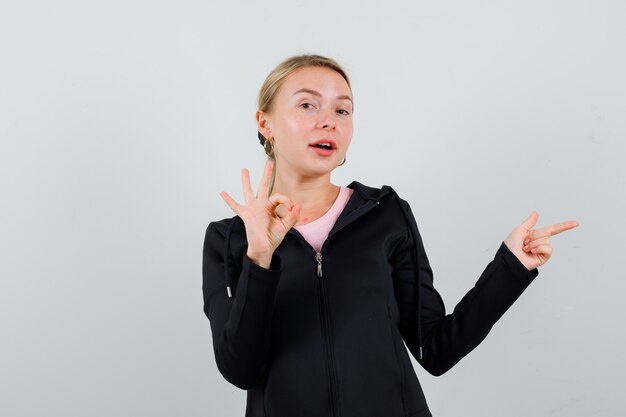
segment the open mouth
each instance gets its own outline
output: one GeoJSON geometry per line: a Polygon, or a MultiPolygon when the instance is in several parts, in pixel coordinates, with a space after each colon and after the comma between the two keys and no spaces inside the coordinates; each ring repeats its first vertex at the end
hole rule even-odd
{"type": "Polygon", "coordinates": [[[322,149],[328,150],[332,150],[333,149],[332,145],[324,143],[318,143],[320,144],[315,144],[310,146],[316,147],[322,149]]]}

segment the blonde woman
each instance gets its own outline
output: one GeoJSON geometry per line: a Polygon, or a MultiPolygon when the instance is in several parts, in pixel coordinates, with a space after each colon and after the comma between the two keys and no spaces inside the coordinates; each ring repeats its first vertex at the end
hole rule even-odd
{"type": "Polygon", "coordinates": [[[247,390],[247,417],[319,417],[326,416],[419,417],[431,415],[405,346],[421,365],[433,375],[442,375],[479,344],[502,315],[538,274],[537,267],[547,262],[552,254],[551,236],[579,225],[575,220],[534,230],[537,219],[535,211],[507,236],[474,286],[449,315],[433,284],[432,273],[414,217],[407,202],[401,200],[391,187],[373,188],[356,182],[342,186],[331,183],[331,171],[345,162],[353,131],[353,98],[348,76],[334,60],[315,55],[290,57],[271,72],[261,88],[256,116],[260,140],[268,159],[259,187],[254,192],[247,169],[242,171],[244,202],[238,202],[225,192],[220,195],[237,216],[209,224],[204,244],[203,265],[204,311],[210,321],[217,367],[228,382],[247,390]]]}

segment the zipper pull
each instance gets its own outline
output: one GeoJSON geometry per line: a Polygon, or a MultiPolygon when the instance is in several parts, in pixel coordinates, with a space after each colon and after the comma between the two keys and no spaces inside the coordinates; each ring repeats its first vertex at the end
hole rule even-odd
{"type": "Polygon", "coordinates": [[[322,276],[322,255],[319,251],[317,254],[316,252],[317,270],[317,276],[321,278],[322,276]]]}

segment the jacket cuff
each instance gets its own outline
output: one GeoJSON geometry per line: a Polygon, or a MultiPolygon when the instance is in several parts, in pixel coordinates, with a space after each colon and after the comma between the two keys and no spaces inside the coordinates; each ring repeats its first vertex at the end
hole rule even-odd
{"type": "Polygon", "coordinates": [[[275,272],[280,272],[281,266],[281,261],[280,257],[274,254],[271,259],[270,266],[269,268],[265,268],[256,264],[244,253],[244,257],[242,265],[245,267],[247,262],[249,268],[253,268],[256,272],[263,273],[268,271],[275,272]]]}
{"type": "Polygon", "coordinates": [[[511,273],[513,275],[520,279],[525,280],[531,281],[538,276],[538,269],[528,270],[526,267],[517,257],[506,245],[503,241],[501,245],[496,254],[496,257],[499,257],[503,262],[511,273]]]}
{"type": "Polygon", "coordinates": [[[275,255],[272,258],[269,270],[260,266],[251,261],[247,255],[243,255],[242,272],[243,281],[238,288],[238,292],[242,290],[247,294],[255,294],[261,298],[268,297],[273,299],[275,291],[281,276],[281,262],[279,257],[275,255]]]}

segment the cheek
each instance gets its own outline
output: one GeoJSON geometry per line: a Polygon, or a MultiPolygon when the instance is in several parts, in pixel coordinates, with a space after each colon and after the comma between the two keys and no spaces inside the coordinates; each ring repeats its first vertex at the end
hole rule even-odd
{"type": "Polygon", "coordinates": [[[351,143],[351,137],[348,137],[344,144],[344,146],[346,149],[346,151],[349,147],[351,143]]]}
{"type": "Polygon", "coordinates": [[[289,139],[298,139],[300,132],[304,131],[307,127],[306,125],[306,121],[296,117],[286,117],[282,120],[282,124],[284,133],[291,137],[289,139]]]}
{"type": "Polygon", "coordinates": [[[351,140],[353,133],[353,124],[351,123],[346,123],[343,130],[346,143],[349,143],[351,140]]]}

